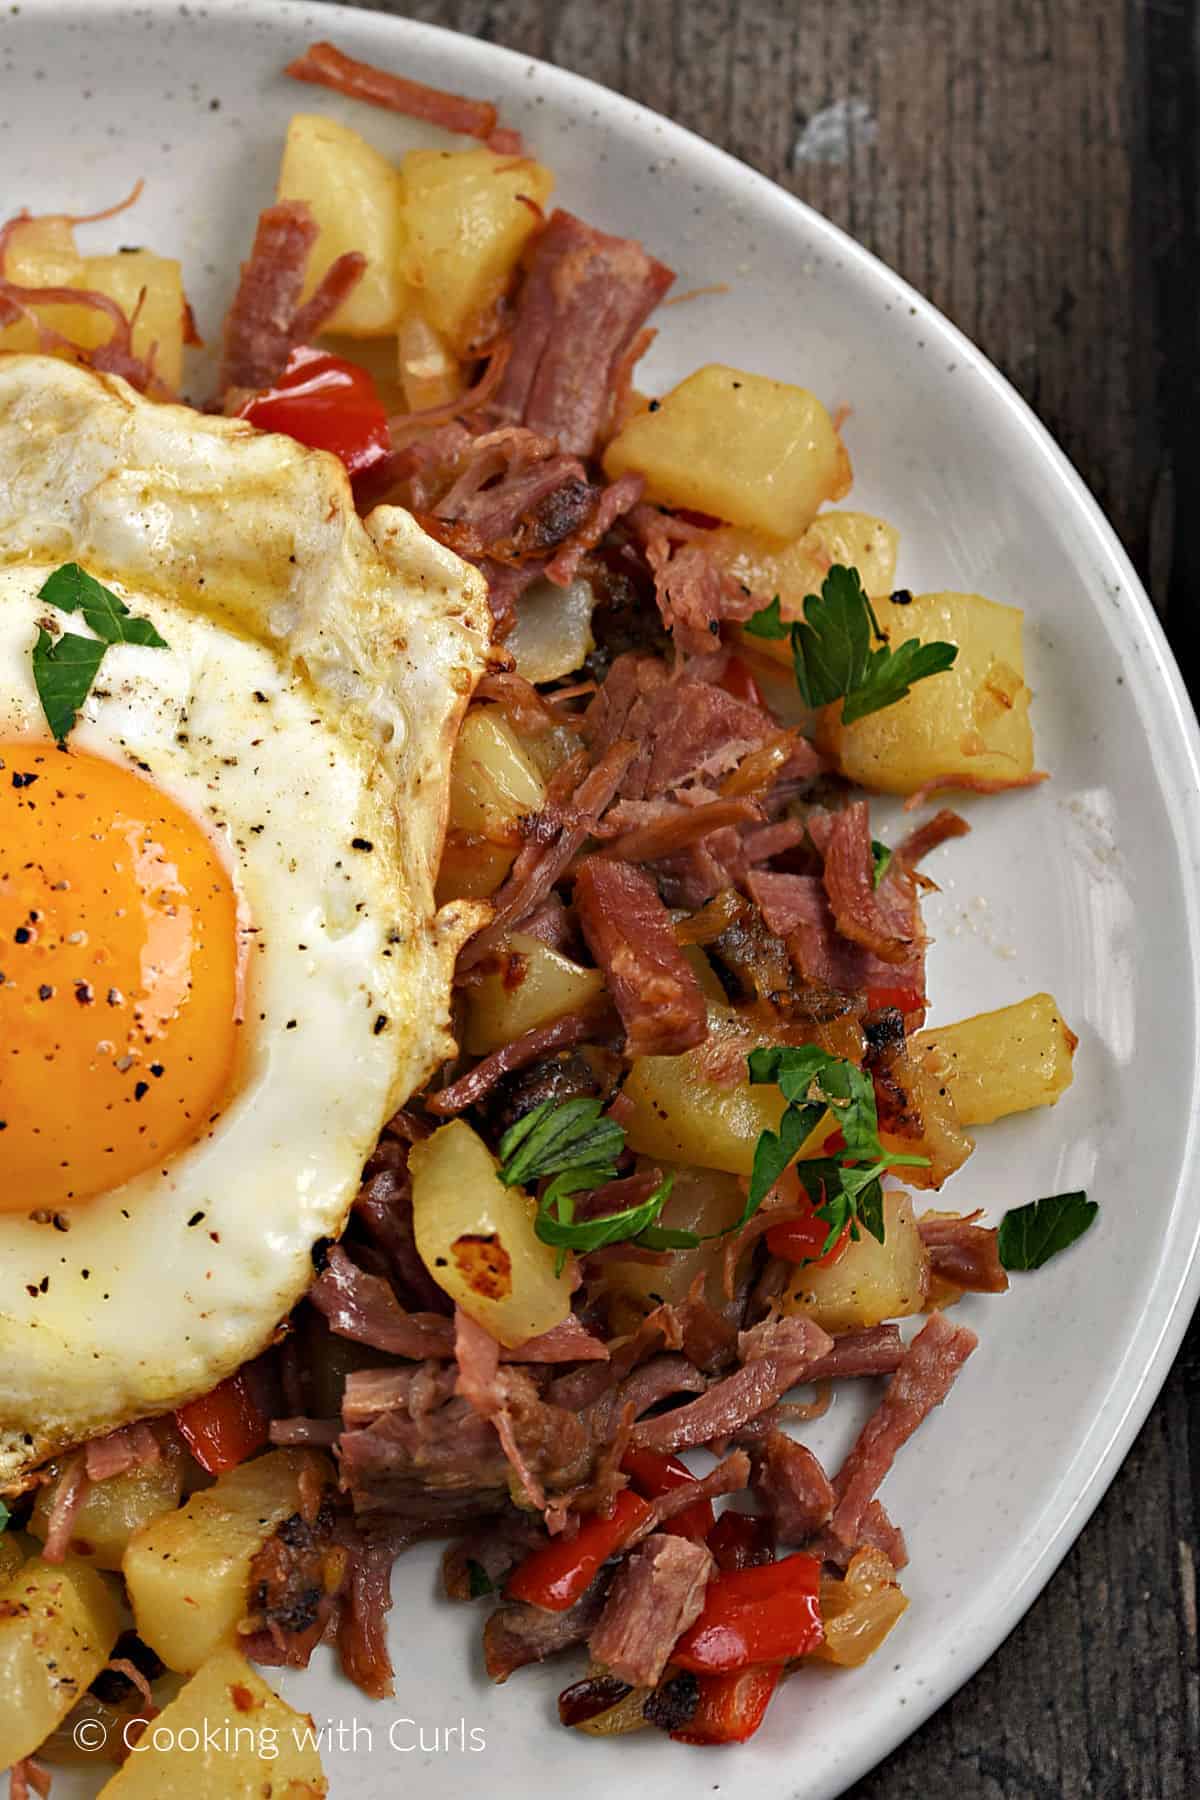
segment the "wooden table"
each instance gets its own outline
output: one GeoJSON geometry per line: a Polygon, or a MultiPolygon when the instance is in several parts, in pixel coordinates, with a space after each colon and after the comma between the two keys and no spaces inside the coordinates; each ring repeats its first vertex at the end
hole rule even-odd
{"type": "MultiPolygon", "coordinates": [[[[385,0],[376,8],[442,24],[578,70],[718,142],[842,225],[944,310],[1014,382],[1072,458],[1114,523],[1169,624],[1193,610],[1200,591],[1200,535],[1188,525],[1200,492],[1200,298],[1197,292],[1197,50],[1192,0],[607,0],[385,0]]],[[[1200,1791],[1200,1684],[1194,1551],[1200,1490],[1200,1329],[1195,1327],[1163,1394],[1099,1511],[1031,1613],[982,1672],[847,1800],[1193,1800],[1200,1791]]],[[[797,1747],[797,1795],[803,1795],[802,1747],[797,1747]]]]}

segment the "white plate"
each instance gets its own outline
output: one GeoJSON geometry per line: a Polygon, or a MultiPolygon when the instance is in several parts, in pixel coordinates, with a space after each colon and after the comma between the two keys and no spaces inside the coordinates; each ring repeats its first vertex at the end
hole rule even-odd
{"type": "MultiPolygon", "coordinates": [[[[524,1671],[498,1691],[481,1674],[478,1612],[439,1601],[433,1552],[404,1560],[393,1585],[397,1700],[374,1706],[335,1675],[327,1659],[284,1685],[336,1733],[325,1756],[334,1796],[374,1800],[410,1781],[424,1797],[518,1796],[549,1780],[576,1800],[607,1799],[615,1781],[643,1784],[665,1800],[717,1785],[729,1795],[827,1800],[887,1753],[977,1668],[1026,1610],[1096,1505],[1162,1383],[1196,1297],[1197,872],[1200,856],[1196,727],[1177,673],[1133,570],[1084,487],[1038,422],[990,365],[933,309],[831,225],[728,156],[620,97],[515,54],[387,16],[255,0],[131,6],[111,0],[27,0],[0,21],[4,99],[0,127],[6,205],[85,212],[117,199],[140,174],[148,186],[137,212],[87,230],[96,247],[134,241],[182,256],[202,330],[213,335],[259,208],[270,200],[284,126],[292,111],[318,109],[346,119],[388,153],[437,138],[404,121],[280,77],[285,61],[316,37],[461,92],[492,97],[558,175],[561,200],[603,228],[639,237],[679,272],[678,290],[727,280],[733,292],[664,311],[642,385],[664,385],[702,361],[722,359],[802,382],[853,411],[846,433],[857,473],[853,502],[899,524],[904,585],[969,589],[1024,607],[1039,763],[1054,775],[1040,791],[965,803],[976,830],[937,861],[944,892],[931,902],[933,1016],[944,1019],[1050,987],[1081,1038],[1075,1087],[1055,1110],[988,1129],[952,1197],[996,1211],[1042,1194],[1085,1185],[1102,1205],[1100,1222],[1083,1244],[999,1300],[963,1304],[983,1343],[948,1405],[923,1429],[886,1484],[887,1505],[909,1534],[911,1609],[878,1658],[860,1673],[817,1672],[790,1681],[753,1743],[719,1755],[679,1748],[652,1732],[612,1746],[558,1730],[552,1708],[563,1670],[524,1671]]],[[[835,1459],[855,1428],[854,1399],[842,1396],[815,1442],[835,1459]]]]}

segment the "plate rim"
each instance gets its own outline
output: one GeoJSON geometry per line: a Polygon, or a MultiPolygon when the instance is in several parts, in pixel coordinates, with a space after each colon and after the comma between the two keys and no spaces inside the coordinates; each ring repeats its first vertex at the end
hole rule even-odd
{"type": "MultiPolygon", "coordinates": [[[[27,21],[71,14],[95,28],[107,16],[170,17],[174,23],[264,20],[286,29],[308,16],[330,35],[421,43],[453,62],[469,44],[475,56],[536,76],[630,126],[658,131],[693,167],[697,159],[795,219],[804,245],[836,254],[858,281],[886,282],[986,385],[990,403],[1003,408],[1062,486],[1089,542],[1095,568],[1116,584],[1133,621],[1120,635],[1139,629],[1154,659],[1143,685],[1167,698],[1170,715],[1160,722],[1160,742],[1172,756],[1153,755],[1154,773],[1173,820],[1183,873],[1200,871],[1200,727],[1170,642],[1128,553],[1086,482],[1036,412],[989,357],[939,309],[884,261],[806,201],[731,153],[663,113],[595,80],[531,54],[412,17],[324,0],[207,0],[192,9],[171,0],[24,0],[19,14],[4,21],[16,36],[27,21]]],[[[1162,1261],[1148,1291],[1156,1327],[1148,1355],[1142,1336],[1125,1344],[1087,1435],[1060,1477],[1081,1470],[1084,1478],[1070,1500],[1046,1509],[1025,1547],[1033,1552],[1002,1605],[988,1610],[968,1651],[909,1696],[901,1720],[894,1713],[839,1764],[834,1785],[813,1793],[810,1800],[832,1800],[883,1762],[980,1670],[1027,1614],[1102,1501],[1164,1386],[1200,1299],[1200,1219],[1198,1212],[1185,1251],[1169,1281],[1162,1261]]],[[[1191,1103],[1175,1186],[1175,1198],[1200,1169],[1200,899],[1185,878],[1181,895],[1191,958],[1193,1011],[1191,1103]]]]}

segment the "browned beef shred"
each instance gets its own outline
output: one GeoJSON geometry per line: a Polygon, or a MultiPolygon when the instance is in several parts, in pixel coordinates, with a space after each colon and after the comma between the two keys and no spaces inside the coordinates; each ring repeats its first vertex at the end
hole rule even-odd
{"type": "Polygon", "coordinates": [[[619,1679],[637,1687],[653,1687],[662,1675],[677,1639],[694,1622],[703,1608],[705,1591],[716,1566],[707,1547],[676,1535],[656,1533],[646,1538],[623,1562],[613,1582],[602,1613],[588,1640],[591,1654],[619,1679]]]}
{"type": "Polygon", "coordinates": [[[573,894],[584,935],[605,977],[625,1029],[627,1057],[677,1055],[703,1042],[707,1029],[706,1006],[697,979],[679,947],[668,914],[650,877],[631,863],[591,856],[579,864],[573,894]]]}
{"type": "Polygon", "coordinates": [[[493,404],[497,415],[557,441],[560,450],[585,457],[593,453],[609,412],[614,385],[622,359],[648,316],[670,287],[674,275],[633,241],[607,236],[565,211],[555,210],[540,236],[517,303],[511,356],[493,404]]]}

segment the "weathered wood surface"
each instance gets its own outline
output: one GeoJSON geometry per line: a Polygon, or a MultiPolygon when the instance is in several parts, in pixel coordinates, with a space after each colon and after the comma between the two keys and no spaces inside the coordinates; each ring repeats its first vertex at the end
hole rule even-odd
{"type": "MultiPolygon", "coordinates": [[[[1200,539],[1187,529],[1200,492],[1200,294],[1197,290],[1197,20],[1192,0],[723,0],[424,0],[411,3],[375,7],[449,26],[583,72],[700,132],[806,199],[846,228],[940,306],[1012,379],[1075,461],[1122,536],[1170,627],[1184,624],[1200,591],[1200,539]],[[860,100],[874,126],[836,160],[821,160],[821,114],[845,100],[860,100]]],[[[847,1800],[1194,1800],[1200,1793],[1200,1700],[1195,1559],[1200,1471],[1200,1331],[1196,1330],[1107,1499],[1033,1610],[982,1672],[847,1800]]],[[[796,1761],[796,1793],[804,1794],[802,1747],[796,1761]]]]}

